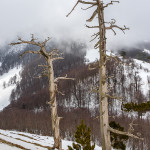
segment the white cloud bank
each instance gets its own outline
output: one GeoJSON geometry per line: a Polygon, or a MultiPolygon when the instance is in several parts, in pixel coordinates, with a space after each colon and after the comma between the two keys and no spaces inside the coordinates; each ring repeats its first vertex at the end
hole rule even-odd
{"type": "MultiPolygon", "coordinates": [[[[71,15],[69,18],[66,18],[66,14],[70,11],[76,2],[76,0],[1,0],[0,3],[0,45],[10,42],[12,40],[16,39],[17,36],[20,36],[28,38],[30,35],[30,33],[34,33],[39,37],[44,38],[48,36],[55,38],[68,39],[72,39],[76,40],[79,39],[89,41],[93,30],[87,29],[84,26],[86,22],[85,21],[91,13],[91,11],[84,11],[80,8],[85,6],[79,5],[75,11],[71,15]]],[[[127,45],[135,43],[135,42],[147,40],[150,41],[150,36],[149,32],[150,20],[148,19],[150,15],[150,10],[149,8],[150,4],[150,0],[120,0],[120,4],[116,4],[106,9],[105,14],[107,22],[112,18],[116,18],[118,25],[126,25],[130,27],[130,31],[127,31],[125,36],[124,34],[118,32],[118,36],[114,37],[112,33],[108,32],[108,45],[110,46],[127,45]]],[[[110,2],[110,0],[106,0],[106,2],[110,2]]]]}

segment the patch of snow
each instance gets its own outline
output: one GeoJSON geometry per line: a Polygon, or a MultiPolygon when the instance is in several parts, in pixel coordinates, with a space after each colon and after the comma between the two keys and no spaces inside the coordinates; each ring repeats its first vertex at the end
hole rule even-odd
{"type": "MultiPolygon", "coordinates": [[[[91,49],[87,50],[87,52],[85,58],[87,61],[87,63],[89,63],[93,62],[97,60],[99,60],[100,56],[98,49],[91,49]]],[[[109,55],[115,56],[115,54],[110,51],[105,52],[108,54],[106,55],[108,55],[111,56],[109,55]]]]}
{"type": "MultiPolygon", "coordinates": [[[[54,141],[53,137],[45,136],[38,135],[34,134],[27,133],[14,131],[2,130],[0,128],[0,138],[4,140],[21,146],[27,149],[36,150],[46,150],[48,149],[43,146],[47,146],[52,147],[54,142],[54,141]],[[38,144],[40,145],[37,145],[38,144]]],[[[20,150],[20,149],[16,147],[12,147],[6,144],[1,143],[0,146],[1,149],[4,150],[20,150]]],[[[72,141],[62,140],[62,148],[65,150],[69,149],[68,148],[68,146],[72,146],[72,141]]],[[[101,147],[100,147],[96,145],[95,148],[95,150],[101,150],[101,147]]]]}
{"type": "Polygon", "coordinates": [[[12,90],[17,86],[14,84],[11,85],[5,88],[3,86],[4,81],[5,83],[9,82],[10,78],[16,75],[17,79],[17,81],[20,81],[21,79],[19,73],[22,69],[21,65],[20,67],[17,68],[17,67],[14,68],[9,70],[9,72],[4,74],[1,76],[0,77],[0,110],[1,110],[5,107],[10,104],[9,98],[12,90]]]}
{"type": "Polygon", "coordinates": [[[137,70],[139,75],[142,79],[142,83],[141,88],[143,92],[144,95],[146,95],[149,90],[148,79],[149,76],[150,78],[150,63],[145,62],[135,59],[134,58],[134,62],[138,65],[140,66],[140,65],[143,67],[137,70]]]}
{"type": "Polygon", "coordinates": [[[150,54],[150,50],[146,49],[144,49],[143,52],[149,54],[150,54]]]}
{"type": "Polygon", "coordinates": [[[6,54],[12,53],[12,52],[16,53],[24,50],[27,45],[26,44],[22,44],[20,45],[10,46],[10,47],[7,53],[6,54]]]}
{"type": "Polygon", "coordinates": [[[41,106],[40,108],[34,108],[34,112],[36,113],[41,112],[44,110],[41,106]]]}
{"type": "Polygon", "coordinates": [[[3,143],[0,143],[0,148],[3,150],[22,150],[22,149],[15,147],[13,147],[3,143]]]}

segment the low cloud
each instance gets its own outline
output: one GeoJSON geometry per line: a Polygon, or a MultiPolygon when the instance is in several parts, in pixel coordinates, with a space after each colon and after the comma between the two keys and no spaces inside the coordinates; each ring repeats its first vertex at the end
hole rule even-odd
{"type": "MultiPolygon", "coordinates": [[[[85,28],[86,21],[85,20],[89,18],[92,12],[93,11],[85,11],[81,10],[81,7],[86,7],[80,4],[70,16],[68,19],[66,16],[72,8],[77,0],[16,0],[0,0],[0,17],[1,21],[0,26],[0,45],[11,42],[11,41],[16,39],[18,35],[25,38],[29,38],[31,33],[33,33],[38,37],[42,39],[48,36],[58,39],[64,39],[68,40],[70,39],[75,40],[79,40],[88,42],[92,38],[90,37],[95,30],[85,28]]],[[[115,5],[105,9],[105,20],[108,21],[114,18],[117,20],[118,25],[124,26],[124,24],[131,29],[124,35],[121,31],[117,31],[117,36],[114,36],[113,33],[109,32],[107,34],[108,48],[114,48],[120,46],[126,46],[133,45],[136,43],[141,42],[145,40],[150,41],[150,36],[149,32],[150,22],[149,18],[150,12],[149,5],[150,7],[150,0],[120,0],[120,4],[113,4],[115,5]]],[[[107,0],[108,3],[111,0],[107,0]]],[[[97,22],[95,20],[93,24],[97,22]]]]}

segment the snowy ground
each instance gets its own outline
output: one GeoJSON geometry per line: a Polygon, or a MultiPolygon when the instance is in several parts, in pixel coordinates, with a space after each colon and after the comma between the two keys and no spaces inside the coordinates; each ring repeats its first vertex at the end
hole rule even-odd
{"type": "MultiPolygon", "coordinates": [[[[141,89],[144,95],[146,96],[148,94],[149,90],[150,83],[148,83],[148,76],[150,79],[150,63],[144,62],[140,60],[134,59],[133,60],[137,67],[135,68],[134,68],[133,72],[137,72],[138,74],[141,78],[141,89]]],[[[93,62],[97,59],[99,59],[99,53],[97,49],[96,50],[94,49],[90,49],[92,50],[88,50],[85,58],[89,61],[86,63],[90,63],[93,62]]],[[[121,107],[121,103],[118,101],[116,101],[114,110],[117,110],[118,115],[121,115],[122,114],[121,107]]],[[[150,120],[150,112],[148,112],[143,115],[143,118],[149,118],[150,120]]],[[[148,54],[150,54],[150,50],[145,49],[142,51],[148,54]]],[[[135,113],[131,113],[132,116],[137,116],[137,113],[133,112],[135,113]]],[[[111,53],[107,51],[107,55],[111,55],[111,53]]]]}
{"type": "MultiPolygon", "coordinates": [[[[53,138],[48,136],[41,136],[39,135],[26,133],[22,132],[12,131],[4,130],[0,130],[0,149],[3,150],[23,150],[21,149],[28,150],[47,150],[51,148],[53,144],[53,138]]],[[[72,146],[72,143],[73,142],[64,140],[62,141],[63,149],[66,150],[68,149],[68,145],[72,146]]],[[[96,145],[95,150],[101,150],[101,148],[97,146],[96,145]]]]}
{"type": "Polygon", "coordinates": [[[16,67],[10,70],[9,71],[9,72],[4,74],[1,76],[0,77],[0,110],[1,110],[8,105],[9,105],[10,101],[9,100],[11,92],[16,86],[16,84],[14,84],[7,86],[8,83],[12,76],[13,77],[16,75],[17,78],[16,81],[20,81],[21,80],[20,77],[19,72],[21,71],[22,67],[16,67]],[[3,87],[4,81],[6,84],[6,88],[3,87]]]}

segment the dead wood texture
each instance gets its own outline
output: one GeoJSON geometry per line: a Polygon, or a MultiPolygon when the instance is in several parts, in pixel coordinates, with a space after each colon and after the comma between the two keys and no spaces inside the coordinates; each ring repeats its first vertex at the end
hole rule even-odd
{"type": "MultiPolygon", "coordinates": [[[[116,21],[117,20],[113,19],[109,22],[105,22],[104,17],[104,9],[111,5],[112,5],[115,3],[119,3],[119,1],[111,1],[110,3],[104,4],[102,0],[94,0],[86,1],[78,0],[77,2],[71,11],[67,16],[67,17],[73,12],[75,8],[79,3],[88,5],[88,7],[82,10],[86,10],[95,7],[95,10],[91,16],[87,21],[88,22],[92,22],[94,18],[97,18],[98,24],[99,25],[94,26],[90,26],[86,25],[87,28],[93,28],[98,29],[98,33],[94,33],[92,41],[96,39],[98,39],[98,40],[94,47],[99,49],[100,58],[99,63],[99,91],[98,89],[99,94],[100,112],[100,126],[101,130],[102,148],[104,150],[111,150],[110,131],[118,134],[122,134],[127,135],[134,138],[141,139],[141,138],[132,134],[128,132],[123,132],[110,128],[109,123],[108,104],[108,97],[113,97],[108,94],[108,89],[106,71],[106,63],[110,58],[110,56],[107,56],[106,53],[106,31],[108,30],[112,30],[115,36],[116,34],[115,28],[121,30],[124,34],[124,31],[130,29],[125,26],[124,27],[120,27],[116,25],[116,21]]],[[[115,99],[121,99],[116,97],[115,99]]]]}
{"type": "Polygon", "coordinates": [[[44,70],[43,72],[38,78],[45,76],[47,76],[49,81],[49,87],[50,101],[48,102],[49,106],[50,104],[51,112],[52,128],[54,136],[54,144],[53,148],[62,149],[60,133],[60,129],[59,124],[62,117],[58,117],[57,108],[56,96],[56,92],[58,92],[57,86],[57,82],[60,80],[68,79],[72,79],[73,80],[72,78],[67,78],[67,76],[63,77],[59,77],[55,79],[54,76],[53,61],[55,60],[62,59],[64,58],[60,57],[57,49],[54,49],[49,52],[47,52],[45,48],[46,44],[50,39],[51,38],[49,38],[42,42],[37,42],[33,34],[31,40],[32,41],[26,41],[19,38],[18,39],[19,42],[9,44],[11,45],[26,44],[36,45],[40,48],[38,51],[34,51],[30,50],[23,52],[24,53],[19,56],[21,57],[28,53],[41,55],[42,56],[45,58],[46,64],[47,65],[39,65],[39,66],[44,68],[44,70]]]}

